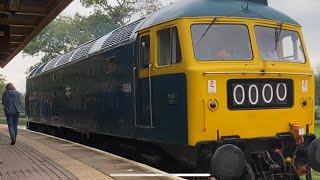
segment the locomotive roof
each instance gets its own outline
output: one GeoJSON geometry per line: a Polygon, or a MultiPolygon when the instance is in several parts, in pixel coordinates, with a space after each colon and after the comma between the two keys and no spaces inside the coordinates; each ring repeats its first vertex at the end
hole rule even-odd
{"type": "Polygon", "coordinates": [[[180,0],[161,9],[150,16],[145,22],[141,28],[144,28],[177,18],[186,17],[214,16],[225,16],[240,17],[251,18],[266,19],[289,23],[290,24],[299,25],[299,23],[283,13],[268,6],[267,0],[210,0],[180,0]],[[248,11],[243,10],[247,7],[248,2],[248,11]]]}
{"type": "Polygon", "coordinates": [[[148,16],[147,18],[139,20],[117,29],[101,37],[84,44],[77,48],[65,54],[55,58],[45,64],[41,65],[33,70],[28,77],[29,78],[72,62],[79,61],[95,54],[101,53],[116,47],[118,47],[132,42],[137,31],[163,22],[179,18],[188,17],[213,16],[236,17],[255,18],[272,20],[289,23],[290,24],[299,25],[297,22],[288,16],[268,6],[267,0],[181,0],[172,4],[171,4],[148,16]]]}

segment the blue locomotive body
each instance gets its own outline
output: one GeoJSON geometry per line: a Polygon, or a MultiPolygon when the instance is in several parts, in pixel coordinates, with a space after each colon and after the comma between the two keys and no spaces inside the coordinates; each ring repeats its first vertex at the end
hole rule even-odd
{"type": "Polygon", "coordinates": [[[152,77],[152,94],[157,94],[152,97],[154,102],[152,107],[154,114],[151,122],[148,115],[150,110],[149,99],[149,79],[145,78],[139,79],[134,76],[133,64],[134,54],[134,41],[127,44],[87,58],[81,61],[77,61],[69,65],[52,70],[40,75],[27,80],[27,114],[30,122],[50,125],[60,127],[64,127],[85,132],[92,132],[121,137],[140,139],[151,141],[178,144],[187,144],[186,90],[186,78],[184,74],[179,74],[156,77],[152,77]],[[169,85],[169,88],[163,88],[163,84],[169,85]],[[174,96],[172,101],[168,95],[174,96]],[[162,106],[162,104],[169,104],[169,106],[162,106]],[[136,88],[132,88],[134,83],[136,88]],[[136,103],[133,102],[136,97],[136,103]]]}

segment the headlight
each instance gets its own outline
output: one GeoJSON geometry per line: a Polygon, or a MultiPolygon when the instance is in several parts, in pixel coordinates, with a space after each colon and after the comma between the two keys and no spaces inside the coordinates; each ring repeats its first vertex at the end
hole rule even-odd
{"type": "Polygon", "coordinates": [[[301,101],[301,105],[304,109],[305,108],[308,106],[308,100],[306,99],[302,99],[301,101]]]}
{"type": "Polygon", "coordinates": [[[215,100],[210,100],[209,103],[209,108],[211,111],[215,111],[218,107],[218,102],[215,100]]]}

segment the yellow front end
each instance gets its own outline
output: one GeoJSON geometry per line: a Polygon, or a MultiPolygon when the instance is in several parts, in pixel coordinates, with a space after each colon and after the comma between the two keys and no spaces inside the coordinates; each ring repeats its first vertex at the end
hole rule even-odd
{"type": "MultiPolygon", "coordinates": [[[[302,36],[301,27],[272,21],[237,18],[223,18],[221,17],[213,22],[212,27],[209,26],[213,19],[212,17],[209,18],[199,18],[183,19],[179,21],[182,51],[183,55],[185,71],[187,75],[188,100],[188,137],[189,145],[194,146],[197,142],[218,140],[223,137],[237,136],[244,139],[274,137],[279,133],[291,132],[291,124],[296,122],[304,129],[304,133],[313,133],[314,113],[314,81],[313,72],[310,65],[306,49],[302,48],[304,55],[305,63],[298,62],[263,60],[260,54],[255,30],[257,26],[277,28],[285,32],[296,32],[300,35],[301,43],[301,47],[306,47],[302,36]],[[248,32],[250,39],[252,54],[252,59],[248,60],[227,60],[229,59],[199,61],[195,54],[195,44],[202,39],[196,41],[192,39],[192,25],[196,24],[207,24],[210,29],[220,24],[244,25],[248,28],[248,32]],[[285,94],[276,94],[278,86],[285,86],[276,80],[284,80],[292,82],[292,87],[283,91],[287,92],[292,91],[293,95],[292,104],[287,107],[264,107],[252,108],[230,108],[230,103],[228,106],[228,99],[235,97],[234,89],[228,91],[228,82],[231,80],[247,80],[252,84],[247,87],[256,84],[249,81],[253,79],[257,83],[270,80],[276,82],[271,86],[274,92],[273,97],[284,98],[285,94]],[[210,106],[210,102],[215,102],[217,106],[215,108],[210,106]]],[[[236,102],[248,101],[247,93],[244,98],[239,96],[236,102]]],[[[263,99],[262,92],[264,85],[259,84],[261,87],[257,88],[260,94],[260,99],[263,99]]],[[[242,92],[242,88],[237,88],[236,93],[242,92]]],[[[251,98],[250,101],[255,103],[257,101],[251,98]]],[[[256,91],[255,86],[249,90],[256,91]]],[[[286,50],[281,50],[283,55],[286,50]]],[[[279,45],[280,49],[282,45],[280,41],[279,45]]]]}

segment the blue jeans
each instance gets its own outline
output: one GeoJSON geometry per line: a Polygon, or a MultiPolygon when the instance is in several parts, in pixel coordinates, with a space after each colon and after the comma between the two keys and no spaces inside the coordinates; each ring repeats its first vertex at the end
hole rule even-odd
{"type": "Polygon", "coordinates": [[[18,120],[19,118],[20,113],[11,114],[10,112],[10,114],[6,114],[7,121],[9,133],[12,141],[13,140],[16,141],[17,133],[18,120]]]}

